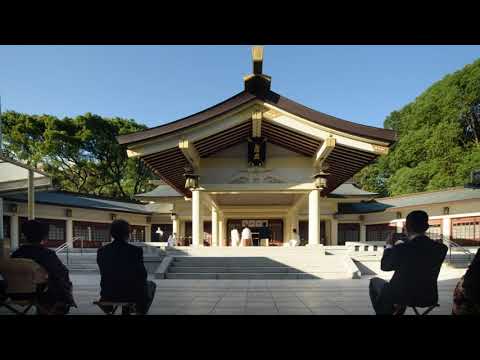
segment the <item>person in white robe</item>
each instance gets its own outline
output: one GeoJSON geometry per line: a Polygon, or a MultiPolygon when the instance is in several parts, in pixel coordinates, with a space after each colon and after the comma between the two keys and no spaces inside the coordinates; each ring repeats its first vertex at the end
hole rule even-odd
{"type": "Polygon", "coordinates": [[[176,233],[174,233],[170,235],[167,241],[168,246],[172,247],[176,245],[176,233]]]}
{"type": "Polygon", "coordinates": [[[241,246],[251,246],[252,244],[252,233],[249,227],[247,226],[245,226],[242,231],[241,238],[241,246]]]}
{"type": "Polygon", "coordinates": [[[293,233],[290,240],[289,241],[289,245],[295,247],[300,245],[300,241],[299,236],[296,229],[293,229],[293,233]]]}
{"type": "Polygon", "coordinates": [[[239,243],[240,239],[240,235],[238,230],[236,229],[238,228],[233,228],[231,231],[231,246],[233,247],[237,247],[239,243]]]}

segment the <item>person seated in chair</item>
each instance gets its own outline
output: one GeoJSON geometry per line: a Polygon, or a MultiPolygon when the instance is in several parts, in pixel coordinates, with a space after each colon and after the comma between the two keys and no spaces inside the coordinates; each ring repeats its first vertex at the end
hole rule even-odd
{"type": "MultiPolygon", "coordinates": [[[[71,306],[76,306],[73,297],[73,287],[69,277],[69,271],[58,257],[54,251],[43,246],[41,243],[47,240],[49,230],[48,225],[35,220],[30,220],[22,225],[22,231],[26,238],[27,243],[19,247],[11,256],[11,258],[22,258],[31,259],[44,268],[48,275],[48,279],[47,290],[42,295],[39,300],[41,307],[47,310],[48,313],[58,315],[68,313],[71,306]]],[[[43,313],[40,308],[38,313],[43,313]]]]}
{"type": "Polygon", "coordinates": [[[407,306],[426,307],[436,305],[438,300],[437,280],[441,266],[447,253],[448,248],[439,242],[433,241],[425,235],[428,226],[428,215],[423,211],[413,211],[406,217],[406,225],[407,235],[403,241],[392,235],[388,241],[381,260],[381,271],[396,271],[389,282],[376,277],[370,280],[369,289],[372,304],[377,315],[384,315],[403,314],[407,306]]]}
{"type": "MultiPolygon", "coordinates": [[[[129,223],[123,220],[114,220],[111,225],[111,234],[113,241],[109,244],[104,246],[97,251],[97,261],[100,271],[101,278],[100,287],[101,285],[100,301],[119,302],[132,302],[136,304],[136,313],[146,315],[153,301],[156,289],[156,284],[151,281],[147,281],[147,272],[144,265],[142,248],[127,243],[129,236],[129,223]]],[[[108,307],[103,307],[104,311],[109,311],[108,307]]]]}
{"type": "Polygon", "coordinates": [[[457,285],[454,292],[453,301],[452,315],[480,315],[480,249],[478,249],[474,258],[465,274],[460,280],[457,285]]]}

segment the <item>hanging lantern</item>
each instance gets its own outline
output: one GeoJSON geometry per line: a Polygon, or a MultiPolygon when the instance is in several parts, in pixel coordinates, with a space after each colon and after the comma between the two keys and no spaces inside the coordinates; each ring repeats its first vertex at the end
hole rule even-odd
{"type": "Polygon", "coordinates": [[[326,187],[327,185],[327,178],[329,174],[324,172],[322,171],[324,170],[320,170],[319,172],[313,175],[314,183],[315,187],[318,189],[322,189],[326,187]]]}
{"type": "Polygon", "coordinates": [[[185,183],[185,188],[190,190],[195,189],[199,187],[199,175],[195,174],[191,168],[185,168],[185,172],[184,176],[186,180],[185,183]]]}

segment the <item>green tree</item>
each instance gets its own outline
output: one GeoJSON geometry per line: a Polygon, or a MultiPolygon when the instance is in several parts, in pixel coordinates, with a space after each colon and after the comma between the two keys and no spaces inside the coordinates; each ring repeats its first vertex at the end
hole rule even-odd
{"type": "Polygon", "coordinates": [[[394,111],[384,120],[384,128],[396,130],[399,139],[388,155],[380,157],[375,163],[364,169],[356,176],[356,180],[366,189],[378,192],[383,195],[398,195],[407,193],[440,189],[467,184],[471,171],[480,168],[480,59],[435,83],[413,101],[398,111],[394,111]]]}
{"type": "Polygon", "coordinates": [[[117,118],[105,118],[89,113],[73,118],[59,119],[55,117],[46,115],[31,115],[8,112],[3,115],[6,151],[13,157],[27,162],[33,165],[41,165],[52,177],[55,185],[63,190],[99,195],[126,198],[130,198],[135,194],[149,189],[148,180],[151,174],[143,165],[139,159],[128,158],[125,147],[118,144],[115,136],[145,129],[145,126],[138,124],[133,120],[117,118]]]}

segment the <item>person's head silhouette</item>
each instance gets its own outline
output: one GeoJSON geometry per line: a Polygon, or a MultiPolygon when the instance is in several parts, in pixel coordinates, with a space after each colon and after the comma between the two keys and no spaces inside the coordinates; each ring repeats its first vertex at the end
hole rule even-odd
{"type": "Polygon", "coordinates": [[[112,236],[114,240],[124,241],[128,241],[129,238],[130,226],[128,222],[124,220],[116,220],[112,222],[110,230],[112,236]]]}
{"type": "Polygon", "coordinates": [[[429,227],[428,220],[428,215],[425,211],[417,210],[409,213],[406,219],[406,230],[409,235],[414,234],[424,234],[429,227]]]}
{"type": "Polygon", "coordinates": [[[39,244],[43,241],[47,240],[49,231],[49,227],[48,225],[37,220],[29,220],[22,225],[22,232],[26,238],[26,242],[33,244],[39,244]]]}

